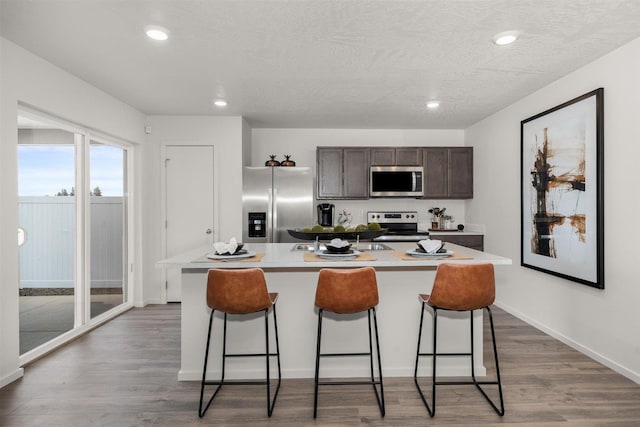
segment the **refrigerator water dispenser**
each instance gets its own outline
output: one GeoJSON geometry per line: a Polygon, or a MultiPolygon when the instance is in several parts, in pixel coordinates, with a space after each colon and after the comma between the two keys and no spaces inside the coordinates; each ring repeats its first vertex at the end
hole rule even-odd
{"type": "Polygon", "coordinates": [[[267,230],[266,221],[266,212],[248,212],[248,237],[253,238],[262,238],[266,237],[266,228],[267,230]]]}

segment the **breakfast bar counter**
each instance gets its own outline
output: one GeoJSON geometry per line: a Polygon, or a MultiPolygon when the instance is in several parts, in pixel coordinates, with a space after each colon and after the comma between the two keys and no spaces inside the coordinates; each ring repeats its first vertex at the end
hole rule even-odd
{"type": "MultiPolygon", "coordinates": [[[[258,267],[264,270],[269,291],[279,293],[277,310],[283,378],[312,378],[314,374],[317,318],[314,302],[318,271],[322,268],[351,268],[369,266],[376,268],[379,293],[377,312],[380,335],[383,372],[384,376],[412,376],[413,372],[421,305],[417,301],[418,293],[430,293],[437,266],[443,262],[468,263],[491,263],[496,265],[496,282],[500,280],[500,266],[512,264],[510,259],[448,243],[445,247],[454,253],[449,257],[411,257],[406,252],[416,248],[415,243],[387,243],[391,250],[365,250],[371,242],[359,242],[360,255],[353,259],[336,258],[324,259],[309,251],[297,250],[294,243],[249,244],[245,247],[253,257],[214,260],[207,257],[214,248],[201,248],[158,262],[159,267],[180,269],[182,282],[181,325],[181,366],[177,379],[185,381],[200,380],[210,311],[206,303],[206,289],[207,271],[212,268],[243,268],[258,267]]],[[[341,317],[326,312],[323,327],[327,338],[323,340],[323,351],[332,351],[332,346],[344,351],[362,351],[368,347],[366,315],[348,315],[357,321],[340,322],[341,317]]],[[[259,352],[264,350],[264,323],[262,314],[253,316],[229,317],[228,352],[259,352]]],[[[468,318],[463,313],[445,312],[439,316],[439,348],[450,351],[469,350],[468,318]]],[[[323,363],[322,377],[363,377],[369,375],[367,360],[337,358],[323,363]]],[[[263,378],[264,364],[252,359],[227,360],[227,378],[263,378]]],[[[222,332],[222,314],[215,313],[213,350],[210,356],[209,371],[213,377],[219,375],[221,359],[219,354],[222,332]]],[[[468,375],[470,371],[466,358],[439,358],[439,371],[446,376],[468,375]]],[[[478,349],[482,348],[482,313],[478,310],[474,315],[476,326],[474,342],[478,349]]],[[[475,363],[477,375],[485,373],[481,352],[477,352],[475,363]]],[[[425,337],[429,334],[431,318],[427,313],[425,317],[425,337]]],[[[431,339],[422,339],[426,347],[431,339]]]]}

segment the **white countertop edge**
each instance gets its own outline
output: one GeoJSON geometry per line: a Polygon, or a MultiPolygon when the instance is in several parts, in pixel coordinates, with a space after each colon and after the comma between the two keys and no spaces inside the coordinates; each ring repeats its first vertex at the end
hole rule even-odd
{"type": "MultiPolygon", "coordinates": [[[[259,267],[265,269],[314,269],[332,267],[357,267],[370,266],[384,268],[394,268],[435,267],[448,260],[444,259],[435,260],[425,259],[406,261],[397,259],[391,255],[391,251],[373,251],[367,252],[377,259],[373,261],[340,261],[332,260],[313,262],[304,261],[302,256],[305,251],[292,251],[293,243],[281,243],[277,244],[253,244],[247,245],[257,253],[265,252],[265,256],[260,262],[206,261],[200,261],[213,249],[208,247],[201,247],[158,262],[156,267],[167,268],[192,269],[197,270],[215,268],[248,268],[259,267]]],[[[489,262],[495,265],[512,265],[512,259],[447,243],[448,247],[455,252],[470,255],[473,259],[452,261],[456,263],[469,264],[489,262]]],[[[414,247],[416,243],[388,243],[397,251],[405,251],[414,247]]]]}
{"type": "Polygon", "coordinates": [[[453,229],[449,230],[428,231],[430,236],[439,235],[482,235],[486,234],[482,232],[470,231],[460,231],[453,229]]]}

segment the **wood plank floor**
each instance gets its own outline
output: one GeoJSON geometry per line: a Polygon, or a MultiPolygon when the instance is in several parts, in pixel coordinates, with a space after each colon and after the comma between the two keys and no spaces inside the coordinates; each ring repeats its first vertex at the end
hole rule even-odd
{"type": "Polygon", "coordinates": [[[386,417],[381,419],[372,390],[366,386],[321,388],[317,420],[312,419],[313,391],[312,380],[284,380],[272,418],[267,418],[263,388],[255,386],[226,387],[202,420],[197,415],[199,384],[176,381],[179,364],[179,305],[161,305],[132,310],[27,367],[23,378],[0,390],[0,426],[133,426],[148,425],[177,426],[208,425],[264,425],[293,426],[316,425],[371,425],[404,426],[444,425],[595,426],[640,426],[640,386],[502,311],[494,308],[507,414],[498,417],[472,386],[447,386],[438,389],[437,413],[434,419],[429,418],[410,378],[385,378],[386,417]]]}

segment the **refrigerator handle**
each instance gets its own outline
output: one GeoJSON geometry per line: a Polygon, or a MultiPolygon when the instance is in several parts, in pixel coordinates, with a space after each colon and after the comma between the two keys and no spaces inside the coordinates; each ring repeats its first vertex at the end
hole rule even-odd
{"type": "Polygon", "coordinates": [[[273,244],[278,242],[277,236],[278,226],[278,209],[277,202],[278,198],[277,195],[277,190],[274,185],[272,192],[272,199],[271,203],[272,207],[272,219],[270,235],[271,239],[270,240],[273,244]]]}

